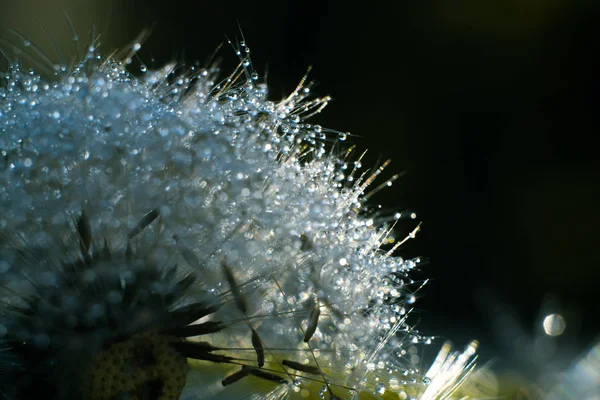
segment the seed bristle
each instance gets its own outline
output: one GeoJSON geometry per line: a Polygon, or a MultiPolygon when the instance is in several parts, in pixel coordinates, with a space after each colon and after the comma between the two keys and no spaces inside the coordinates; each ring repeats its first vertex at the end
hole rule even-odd
{"type": "Polygon", "coordinates": [[[264,365],[265,360],[265,356],[263,344],[257,332],[252,328],[251,327],[252,334],[251,341],[257,355],[257,363],[259,367],[263,367],[264,365]]]}
{"type": "Polygon", "coordinates": [[[221,304],[215,303],[208,304],[203,302],[197,302],[181,307],[169,312],[169,317],[173,322],[173,326],[166,327],[167,330],[173,328],[186,326],[208,315],[215,313],[221,306],[221,304]]]}
{"type": "Polygon", "coordinates": [[[209,361],[215,363],[233,363],[236,359],[232,357],[224,355],[218,354],[214,354],[206,350],[205,351],[205,346],[197,344],[193,342],[173,342],[169,344],[176,350],[185,357],[194,359],[198,360],[209,361]]]}
{"type": "Polygon", "coordinates": [[[250,374],[251,370],[244,366],[239,371],[235,372],[228,376],[224,379],[221,382],[224,387],[234,383],[242,379],[250,374]]]}
{"type": "Polygon", "coordinates": [[[309,365],[301,364],[297,362],[285,359],[282,362],[283,365],[296,370],[299,371],[311,374],[315,374],[320,375],[322,374],[321,370],[317,367],[309,365]]]}
{"type": "Polygon", "coordinates": [[[91,225],[87,213],[83,210],[79,219],[76,226],[80,244],[81,251],[84,258],[89,256],[89,252],[92,241],[92,234],[91,225]]]}
{"type": "Polygon", "coordinates": [[[280,384],[286,384],[288,383],[286,379],[278,375],[267,372],[257,369],[253,368],[249,368],[250,374],[260,378],[280,384]]]}
{"type": "Polygon", "coordinates": [[[304,343],[308,343],[316,331],[318,326],[318,322],[320,315],[320,308],[319,304],[318,299],[313,298],[312,303],[313,303],[313,307],[309,315],[307,326],[304,336],[304,343]]]}
{"type": "Polygon", "coordinates": [[[226,279],[230,287],[231,293],[237,308],[244,314],[247,314],[248,309],[246,300],[235,278],[233,273],[227,264],[223,261],[221,264],[222,269],[226,279]]]}
{"type": "Polygon", "coordinates": [[[192,325],[183,326],[163,331],[165,334],[174,336],[179,337],[190,337],[203,335],[215,333],[219,332],[227,326],[220,321],[209,321],[203,323],[192,325]]]}
{"type": "Polygon", "coordinates": [[[159,209],[155,208],[149,212],[139,221],[135,227],[131,229],[127,235],[128,239],[132,239],[154,221],[160,214],[159,209]]]}

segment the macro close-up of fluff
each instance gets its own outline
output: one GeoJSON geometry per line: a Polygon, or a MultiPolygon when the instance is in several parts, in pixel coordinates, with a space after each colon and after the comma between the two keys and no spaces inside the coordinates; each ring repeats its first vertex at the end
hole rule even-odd
{"type": "Polygon", "coordinates": [[[328,97],[312,97],[310,81],[305,77],[290,95],[278,101],[269,100],[267,88],[250,61],[250,50],[242,40],[231,45],[239,60],[238,68],[228,73],[215,67],[181,69],[173,64],[134,77],[125,66],[142,44],[136,42],[122,54],[105,57],[95,40],[84,49],[79,40],[76,60],[51,64],[34,44],[21,37],[20,54],[11,56],[0,93],[0,277],[2,288],[0,311],[0,395],[7,399],[26,399],[43,392],[48,399],[435,399],[450,398],[475,367],[476,341],[458,349],[414,330],[406,321],[421,285],[409,276],[420,260],[400,258],[397,247],[418,233],[418,221],[407,239],[393,237],[392,226],[402,213],[376,217],[366,201],[369,191],[387,183],[376,181],[384,165],[366,169],[352,146],[345,144],[346,134],[311,124],[310,118],[327,106],[328,97]],[[440,351],[432,365],[424,365],[419,356],[424,345],[440,351]],[[25,54],[38,63],[35,69],[22,66],[25,54]]]}
{"type": "MultiPolygon", "coordinates": [[[[493,191],[494,169],[485,170],[472,160],[493,159],[492,154],[455,150],[453,143],[471,139],[452,136],[452,129],[469,129],[470,115],[476,115],[478,141],[480,125],[497,126],[444,94],[445,82],[458,82],[457,97],[478,103],[489,82],[466,69],[476,94],[463,94],[465,82],[438,74],[460,58],[452,52],[442,66],[420,54],[445,54],[447,33],[440,29],[441,48],[426,49],[430,36],[413,34],[418,52],[402,61],[404,66],[416,65],[426,78],[385,61],[377,64],[361,53],[375,52],[377,42],[389,53],[389,41],[362,43],[364,49],[330,68],[352,96],[337,112],[336,120],[360,110],[336,126],[321,122],[331,100],[327,87],[315,90],[311,68],[282,91],[275,72],[256,65],[270,48],[291,65],[305,54],[297,42],[284,49],[275,41],[261,50],[260,29],[253,27],[252,52],[238,23],[238,37],[198,57],[206,62],[166,61],[142,53],[154,36],[161,40],[161,30],[130,33],[127,19],[143,9],[107,0],[96,9],[73,0],[71,16],[51,20],[69,39],[55,41],[54,30],[38,23],[45,45],[9,25],[8,13],[0,15],[0,288],[0,399],[120,400],[235,399],[272,400],[440,400],[444,399],[597,400],[600,389],[600,346],[596,338],[582,346],[574,340],[581,306],[571,315],[550,295],[532,331],[513,314],[538,300],[534,292],[552,293],[549,282],[560,279],[548,267],[527,287],[528,261],[512,255],[529,237],[496,241],[507,236],[494,218],[538,225],[568,213],[562,210],[539,219],[515,215],[526,195],[493,191]],[[397,184],[405,171],[385,161],[373,162],[358,138],[374,130],[369,143],[389,148],[396,160],[410,154],[424,164],[402,164],[423,171],[429,167],[438,180],[397,184]],[[431,203],[425,219],[413,198],[397,198],[401,190],[413,191],[431,203]],[[444,157],[422,151],[430,137],[441,138],[444,157]],[[475,193],[462,192],[462,177],[482,179],[475,193]],[[507,281],[510,305],[494,299],[507,281]],[[467,311],[474,301],[491,327],[467,311]],[[346,132],[358,119],[365,123],[357,136],[346,132]],[[437,229],[421,249],[407,248],[437,229]],[[449,232],[433,220],[450,215],[449,232]],[[441,101],[443,107],[429,109],[425,97],[441,101]],[[469,211],[481,225],[463,217],[459,204],[469,211]],[[430,264],[428,245],[441,242],[430,264]],[[442,191],[447,180],[459,196],[442,191]],[[98,19],[104,29],[84,29],[98,19]],[[127,44],[117,51],[111,37],[127,44]],[[234,60],[233,67],[220,60],[221,54],[234,60]],[[418,121],[416,132],[409,130],[411,117],[418,121]],[[490,343],[495,335],[504,347],[490,343]],[[428,81],[436,90],[421,87],[428,81]]],[[[326,36],[303,25],[302,7],[282,3],[263,20],[278,22],[293,40],[293,22],[302,26],[296,39],[312,48],[326,36]]],[[[411,13],[392,12],[394,33],[399,15],[407,15],[406,30],[444,26],[419,22],[418,8],[411,13]]],[[[364,34],[351,23],[333,43],[335,50],[362,46],[343,35],[364,34]]],[[[330,38],[347,18],[332,2],[330,38]]],[[[2,5],[31,23],[22,2],[2,5]]],[[[187,39],[194,43],[212,29],[208,23],[187,39]]],[[[573,281],[596,282],[582,277],[584,268],[572,269],[573,281]]],[[[56,7],[32,0],[41,14],[56,7]]],[[[262,40],[279,37],[268,23],[262,40]]],[[[183,23],[169,38],[193,28],[183,23]]],[[[457,25],[492,29],[483,22],[457,25]]]]}

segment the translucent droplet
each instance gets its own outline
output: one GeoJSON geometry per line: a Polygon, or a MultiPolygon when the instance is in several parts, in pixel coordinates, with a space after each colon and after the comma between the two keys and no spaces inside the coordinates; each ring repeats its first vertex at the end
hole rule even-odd
{"type": "Polygon", "coordinates": [[[375,392],[380,395],[383,395],[386,391],[386,387],[384,384],[380,383],[379,383],[375,385],[375,392]]]}
{"type": "Polygon", "coordinates": [[[143,72],[147,72],[147,66],[145,64],[141,64],[143,65],[140,65],[140,71],[143,72]]]}
{"type": "Polygon", "coordinates": [[[562,315],[558,314],[549,314],[544,318],[543,323],[543,328],[546,335],[551,336],[560,336],[564,331],[566,327],[566,323],[562,315]]]}

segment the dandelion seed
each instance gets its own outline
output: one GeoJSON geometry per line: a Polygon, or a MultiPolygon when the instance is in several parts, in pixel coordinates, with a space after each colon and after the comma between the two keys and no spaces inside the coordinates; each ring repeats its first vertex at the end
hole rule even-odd
{"type": "Polygon", "coordinates": [[[226,377],[222,382],[222,386],[227,386],[236,382],[244,378],[249,375],[251,370],[250,369],[246,367],[242,367],[242,369],[226,377]]]}
{"type": "Polygon", "coordinates": [[[317,300],[313,300],[313,306],[311,311],[309,315],[307,327],[305,331],[304,338],[304,342],[308,343],[316,331],[320,314],[320,307],[317,300]]]}

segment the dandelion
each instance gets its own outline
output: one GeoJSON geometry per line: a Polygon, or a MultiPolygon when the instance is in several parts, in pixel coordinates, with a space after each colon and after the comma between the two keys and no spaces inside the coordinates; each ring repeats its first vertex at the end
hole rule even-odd
{"type": "Polygon", "coordinates": [[[123,59],[100,57],[94,43],[80,63],[55,67],[56,79],[50,81],[12,61],[0,94],[0,208],[0,269],[3,288],[0,325],[2,345],[0,390],[7,398],[27,398],[42,388],[51,398],[130,399],[224,398],[425,399],[449,398],[474,367],[476,342],[462,352],[453,352],[446,344],[431,368],[423,370],[418,348],[432,342],[407,323],[419,285],[408,277],[420,260],[405,260],[381,247],[391,239],[391,226],[377,223],[365,200],[367,191],[382,170],[362,171],[360,162],[343,143],[347,135],[310,124],[310,117],[326,107],[329,97],[312,98],[310,81],[303,79],[293,93],[281,101],[269,101],[266,86],[253,69],[245,42],[235,46],[241,65],[222,80],[216,66],[179,72],[174,64],[136,78],[125,69],[123,59]]]}

